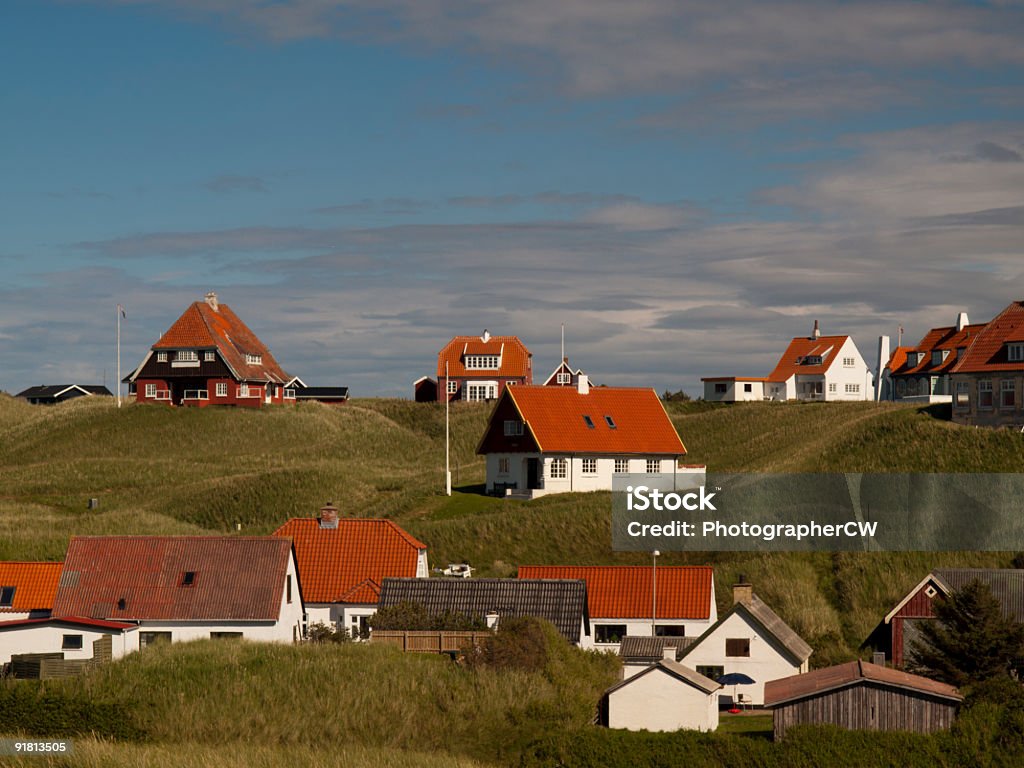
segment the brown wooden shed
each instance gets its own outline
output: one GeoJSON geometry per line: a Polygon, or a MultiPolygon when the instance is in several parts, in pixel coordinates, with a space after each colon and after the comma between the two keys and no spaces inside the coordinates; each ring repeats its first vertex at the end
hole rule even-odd
{"type": "Polygon", "coordinates": [[[963,697],[955,687],[934,680],[862,661],[855,661],[765,683],[765,706],[774,710],[774,739],[781,740],[789,728],[798,725],[832,724],[849,729],[917,732],[928,733],[950,728],[963,697]]]}

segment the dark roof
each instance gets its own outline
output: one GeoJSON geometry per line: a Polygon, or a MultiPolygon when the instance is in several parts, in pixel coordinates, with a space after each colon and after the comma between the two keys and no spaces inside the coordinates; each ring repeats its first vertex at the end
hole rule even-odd
{"type": "Polygon", "coordinates": [[[812,655],[813,649],[768,606],[754,593],[749,601],[737,603],[711,627],[707,630],[691,645],[684,650],[681,656],[683,658],[728,619],[733,613],[742,612],[759,624],[765,632],[773,636],[796,661],[803,663],[812,655]]]}
{"type": "Polygon", "coordinates": [[[323,399],[347,399],[349,395],[349,387],[335,386],[337,387],[295,387],[295,399],[310,399],[314,400],[323,399]]]}
{"type": "Polygon", "coordinates": [[[764,686],[764,702],[766,707],[772,707],[793,701],[810,697],[849,686],[868,682],[888,687],[898,688],[959,702],[963,698],[955,687],[924,677],[861,661],[854,661],[843,664],[766,682],[764,686]]]}
{"type": "Polygon", "coordinates": [[[100,395],[113,396],[107,387],[100,385],[62,384],[60,385],[41,385],[28,388],[19,393],[15,397],[30,399],[38,399],[55,398],[71,389],[79,389],[83,395],[100,395]]]}
{"type": "Polygon", "coordinates": [[[1004,617],[1024,622],[1024,569],[941,568],[931,571],[951,591],[958,591],[971,582],[977,580],[987,585],[1002,607],[1004,617]]]}
{"type": "Polygon", "coordinates": [[[621,640],[619,654],[624,663],[630,663],[635,664],[648,663],[652,664],[664,659],[664,648],[669,647],[676,647],[675,657],[678,662],[684,649],[695,642],[697,638],[687,637],[633,636],[628,635],[621,640]]]}
{"type": "Polygon", "coordinates": [[[122,620],[219,621],[277,621],[280,615],[286,574],[292,554],[292,540],[276,537],[178,536],[85,536],[71,539],[54,603],[53,615],[122,620]],[[195,572],[194,585],[181,586],[184,573],[195,572]],[[123,598],[125,609],[117,607],[123,598]]]}
{"type": "Polygon", "coordinates": [[[645,670],[622,681],[604,691],[604,697],[636,681],[646,675],[658,671],[668,674],[673,677],[698,689],[707,694],[713,693],[722,687],[720,684],[686,666],[676,662],[662,659],[645,670]]]}
{"type": "Polygon", "coordinates": [[[586,585],[582,580],[522,579],[502,579],[384,578],[379,604],[381,608],[407,602],[419,603],[432,615],[454,612],[483,619],[491,611],[505,617],[517,617],[530,616],[550,621],[566,639],[573,643],[580,643],[581,626],[586,622],[588,635],[589,625],[586,585]]]}

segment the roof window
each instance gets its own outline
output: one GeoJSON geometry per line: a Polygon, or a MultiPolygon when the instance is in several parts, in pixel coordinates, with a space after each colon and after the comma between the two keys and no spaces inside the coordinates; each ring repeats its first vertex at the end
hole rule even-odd
{"type": "Polygon", "coordinates": [[[180,586],[185,587],[190,587],[194,586],[196,578],[196,572],[192,571],[185,571],[182,575],[180,586]]]}
{"type": "Polygon", "coordinates": [[[613,418],[609,415],[605,415],[604,418],[606,423],[610,429],[616,429],[617,426],[613,418]]]}
{"type": "Polygon", "coordinates": [[[0,588],[0,607],[11,607],[13,604],[13,598],[16,590],[16,586],[4,586],[0,588]]]}
{"type": "Polygon", "coordinates": [[[583,419],[589,429],[594,429],[595,425],[590,415],[583,415],[583,419]]]}

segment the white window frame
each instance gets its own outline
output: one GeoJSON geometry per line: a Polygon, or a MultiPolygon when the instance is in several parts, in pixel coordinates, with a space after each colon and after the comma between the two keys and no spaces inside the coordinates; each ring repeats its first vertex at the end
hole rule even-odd
{"type": "Polygon", "coordinates": [[[464,365],[467,370],[496,370],[500,368],[501,355],[484,355],[474,354],[472,355],[466,355],[464,365]]]}
{"type": "Polygon", "coordinates": [[[502,475],[508,475],[510,472],[510,459],[507,457],[500,457],[498,460],[498,473],[502,475]]]}
{"type": "Polygon", "coordinates": [[[457,380],[449,379],[448,378],[446,386],[447,392],[450,395],[457,394],[459,387],[459,383],[457,380]]]}
{"type": "Polygon", "coordinates": [[[660,459],[650,459],[650,458],[646,460],[646,474],[659,474],[661,471],[661,465],[662,463],[660,459]]]}
{"type": "Polygon", "coordinates": [[[565,385],[571,383],[571,374],[566,372],[559,372],[556,376],[556,383],[560,385],[565,385]]]}
{"type": "Polygon", "coordinates": [[[597,475],[597,458],[583,458],[581,461],[581,473],[584,475],[597,475]]]}
{"type": "Polygon", "coordinates": [[[629,459],[622,459],[618,458],[614,460],[614,473],[619,474],[625,474],[629,472],[629,459]]]}
{"type": "Polygon", "coordinates": [[[564,458],[556,458],[551,460],[549,467],[549,479],[566,479],[568,476],[568,461],[564,458]]]}
{"type": "Polygon", "coordinates": [[[177,350],[175,353],[175,362],[198,362],[199,360],[197,351],[193,350],[177,350]]]}
{"type": "Polygon", "coordinates": [[[216,358],[216,353],[213,351],[204,351],[204,362],[215,362],[216,358]]]}
{"type": "Polygon", "coordinates": [[[215,386],[215,396],[220,398],[221,397],[225,398],[228,397],[228,384],[224,382],[218,382],[215,386]]]}
{"type": "Polygon", "coordinates": [[[835,383],[829,383],[828,388],[829,393],[836,393],[837,391],[837,384],[835,383]]]}
{"type": "Polygon", "coordinates": [[[157,394],[157,384],[153,383],[145,383],[144,395],[146,399],[155,399],[157,394]]]}
{"type": "Polygon", "coordinates": [[[847,383],[845,386],[845,394],[860,394],[860,384],[847,383]]]}
{"type": "Polygon", "coordinates": [[[1012,379],[1002,379],[1000,389],[1000,408],[1005,409],[1011,409],[1016,407],[1016,382],[1012,379]],[[1012,402],[1008,403],[1006,401],[1007,393],[1009,393],[1012,402]]]}
{"type": "Polygon", "coordinates": [[[157,363],[164,363],[168,362],[168,352],[157,352],[157,363]]]}
{"type": "Polygon", "coordinates": [[[1024,361],[1024,343],[1007,343],[1008,360],[1011,362],[1020,362],[1024,361]]]}
{"type": "Polygon", "coordinates": [[[497,398],[498,385],[497,382],[466,382],[466,395],[465,400],[473,402],[482,402],[492,400],[497,398]]]}
{"type": "Polygon", "coordinates": [[[262,356],[257,354],[251,354],[247,353],[245,356],[245,360],[247,365],[262,365],[262,356]]]}
{"type": "Polygon", "coordinates": [[[994,406],[993,384],[991,380],[980,380],[978,383],[977,403],[979,409],[991,410],[994,406]],[[987,395],[988,403],[984,405],[983,400],[983,395],[987,395]]]}
{"type": "Polygon", "coordinates": [[[854,357],[843,357],[843,366],[847,368],[851,368],[855,367],[856,361],[854,357]]]}

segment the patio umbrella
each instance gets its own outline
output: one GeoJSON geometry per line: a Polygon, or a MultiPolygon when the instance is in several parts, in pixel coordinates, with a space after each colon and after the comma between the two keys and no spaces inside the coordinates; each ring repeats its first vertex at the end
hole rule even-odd
{"type": "Polygon", "coordinates": [[[736,704],[736,693],[735,686],[741,684],[748,685],[757,682],[744,673],[734,672],[719,676],[715,681],[722,685],[734,685],[734,693],[732,698],[733,708],[729,710],[732,713],[737,713],[740,711],[736,704]]]}

